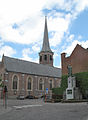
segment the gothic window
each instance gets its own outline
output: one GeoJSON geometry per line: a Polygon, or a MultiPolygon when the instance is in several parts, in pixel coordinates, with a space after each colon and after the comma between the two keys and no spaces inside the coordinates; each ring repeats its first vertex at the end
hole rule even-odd
{"type": "Polygon", "coordinates": [[[52,88],[52,80],[50,80],[50,91],[52,88]]]}
{"type": "Polygon", "coordinates": [[[17,90],[18,82],[18,77],[15,75],[13,78],[13,89],[16,90],[17,90]]]}
{"type": "Polygon", "coordinates": [[[50,55],[50,61],[52,61],[52,55],[50,55]]]}
{"type": "Polygon", "coordinates": [[[43,80],[41,78],[39,81],[39,90],[43,90],[43,80]]]}
{"type": "Polygon", "coordinates": [[[40,56],[40,63],[42,60],[42,56],[40,56]]]}
{"type": "Polygon", "coordinates": [[[28,90],[32,90],[32,81],[30,77],[28,78],[28,82],[27,86],[28,84],[27,88],[28,90]]]}
{"type": "Polygon", "coordinates": [[[46,62],[47,58],[47,55],[44,55],[44,59],[46,62]]]}

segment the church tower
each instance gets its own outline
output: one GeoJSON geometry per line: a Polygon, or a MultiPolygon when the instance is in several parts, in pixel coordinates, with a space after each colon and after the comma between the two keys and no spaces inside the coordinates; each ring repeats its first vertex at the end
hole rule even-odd
{"type": "Polygon", "coordinates": [[[47,17],[45,17],[45,26],[44,31],[43,44],[42,49],[39,54],[40,59],[39,57],[39,63],[41,64],[50,65],[48,66],[53,66],[53,53],[50,48],[48,34],[47,21],[47,17]]]}

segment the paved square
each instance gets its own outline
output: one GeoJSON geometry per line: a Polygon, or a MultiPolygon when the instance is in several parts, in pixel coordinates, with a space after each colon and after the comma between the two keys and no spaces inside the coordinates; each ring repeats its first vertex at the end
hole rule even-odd
{"type": "Polygon", "coordinates": [[[3,108],[3,102],[1,99],[0,106],[0,120],[88,120],[88,104],[86,103],[44,103],[43,100],[39,99],[37,100],[8,100],[8,105],[7,109],[3,108]]]}

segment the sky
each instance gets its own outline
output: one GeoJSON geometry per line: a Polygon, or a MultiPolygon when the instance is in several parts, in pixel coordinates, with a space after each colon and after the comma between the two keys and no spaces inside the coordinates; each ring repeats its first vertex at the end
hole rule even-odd
{"type": "Polygon", "coordinates": [[[54,54],[54,66],[57,67],[61,67],[61,53],[66,52],[68,57],[74,49],[77,44],[78,44],[85,48],[88,48],[88,0],[0,0],[0,60],[2,59],[2,55],[8,56],[10,57],[17,58],[33,62],[39,63],[39,53],[41,50],[43,41],[44,29],[45,20],[45,16],[47,16],[47,20],[49,39],[50,46],[54,54]]]}

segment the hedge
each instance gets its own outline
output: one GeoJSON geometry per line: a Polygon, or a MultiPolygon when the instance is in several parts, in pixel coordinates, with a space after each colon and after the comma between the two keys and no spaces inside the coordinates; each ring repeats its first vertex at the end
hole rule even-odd
{"type": "Polygon", "coordinates": [[[63,95],[63,92],[66,90],[67,86],[67,76],[65,75],[66,76],[62,76],[61,80],[62,78],[61,83],[61,87],[57,88],[53,88],[52,90],[52,93],[56,95],[63,95]]]}
{"type": "Polygon", "coordinates": [[[88,94],[88,72],[83,72],[81,73],[76,73],[75,75],[78,88],[79,86],[80,91],[85,98],[88,94]]]}

